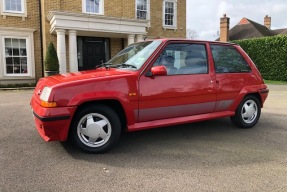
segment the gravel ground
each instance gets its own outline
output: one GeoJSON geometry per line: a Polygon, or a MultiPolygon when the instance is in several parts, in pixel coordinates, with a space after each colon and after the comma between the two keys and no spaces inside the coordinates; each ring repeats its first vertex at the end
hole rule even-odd
{"type": "Polygon", "coordinates": [[[116,148],[106,154],[96,155],[82,153],[66,143],[54,142],[46,143],[40,137],[35,128],[29,103],[32,94],[32,90],[10,91],[0,91],[0,188],[0,192],[24,191],[170,191],[287,191],[287,86],[283,85],[273,86],[269,86],[271,91],[263,109],[260,121],[253,129],[245,130],[235,128],[227,118],[196,123],[130,133],[125,133],[116,148]]]}

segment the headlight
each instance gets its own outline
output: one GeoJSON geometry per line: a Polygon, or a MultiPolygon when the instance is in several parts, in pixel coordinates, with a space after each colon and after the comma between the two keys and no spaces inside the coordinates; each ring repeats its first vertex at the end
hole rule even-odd
{"type": "Polygon", "coordinates": [[[44,87],[43,91],[41,92],[40,99],[44,101],[48,101],[50,94],[52,89],[49,87],[44,87]]]}
{"type": "Polygon", "coordinates": [[[44,87],[44,88],[40,96],[41,102],[41,106],[44,107],[49,108],[53,107],[57,107],[57,103],[53,101],[51,102],[48,101],[50,94],[52,89],[49,87],[44,87]]]}

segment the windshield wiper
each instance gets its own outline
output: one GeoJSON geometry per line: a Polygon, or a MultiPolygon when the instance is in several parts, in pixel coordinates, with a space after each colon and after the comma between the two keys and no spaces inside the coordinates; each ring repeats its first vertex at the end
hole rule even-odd
{"type": "Polygon", "coordinates": [[[119,63],[118,67],[127,68],[133,68],[137,69],[137,67],[133,65],[124,63],[120,64],[119,63]]]}
{"type": "Polygon", "coordinates": [[[114,65],[111,63],[103,63],[101,64],[96,66],[95,69],[99,68],[104,67],[107,69],[108,69],[112,66],[114,65]]]}

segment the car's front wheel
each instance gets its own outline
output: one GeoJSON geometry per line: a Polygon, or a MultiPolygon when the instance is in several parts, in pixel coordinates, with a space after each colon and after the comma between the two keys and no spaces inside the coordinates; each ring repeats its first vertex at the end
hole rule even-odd
{"type": "Polygon", "coordinates": [[[248,95],[243,99],[238,107],[235,112],[235,116],[233,116],[232,115],[231,120],[237,127],[242,128],[252,128],[258,121],[260,117],[261,112],[261,108],[259,100],[254,96],[252,95],[248,95]]]}
{"type": "Polygon", "coordinates": [[[105,105],[96,104],[95,106],[89,106],[84,108],[77,112],[73,120],[71,127],[70,134],[70,138],[75,145],[82,150],[86,152],[93,153],[101,153],[106,151],[113,147],[119,139],[121,131],[121,125],[120,120],[117,114],[114,110],[109,107],[105,105]]]}

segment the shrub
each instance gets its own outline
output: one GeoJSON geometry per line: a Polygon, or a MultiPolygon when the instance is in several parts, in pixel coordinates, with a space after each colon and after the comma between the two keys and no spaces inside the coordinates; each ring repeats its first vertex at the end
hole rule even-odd
{"type": "Polygon", "coordinates": [[[48,71],[59,71],[59,62],[56,50],[52,42],[50,42],[48,46],[47,53],[46,51],[45,66],[45,70],[48,71]]]}
{"type": "Polygon", "coordinates": [[[287,36],[278,35],[278,36],[267,37],[251,39],[233,41],[241,46],[254,62],[261,73],[264,79],[282,81],[287,81],[287,36]]]}

